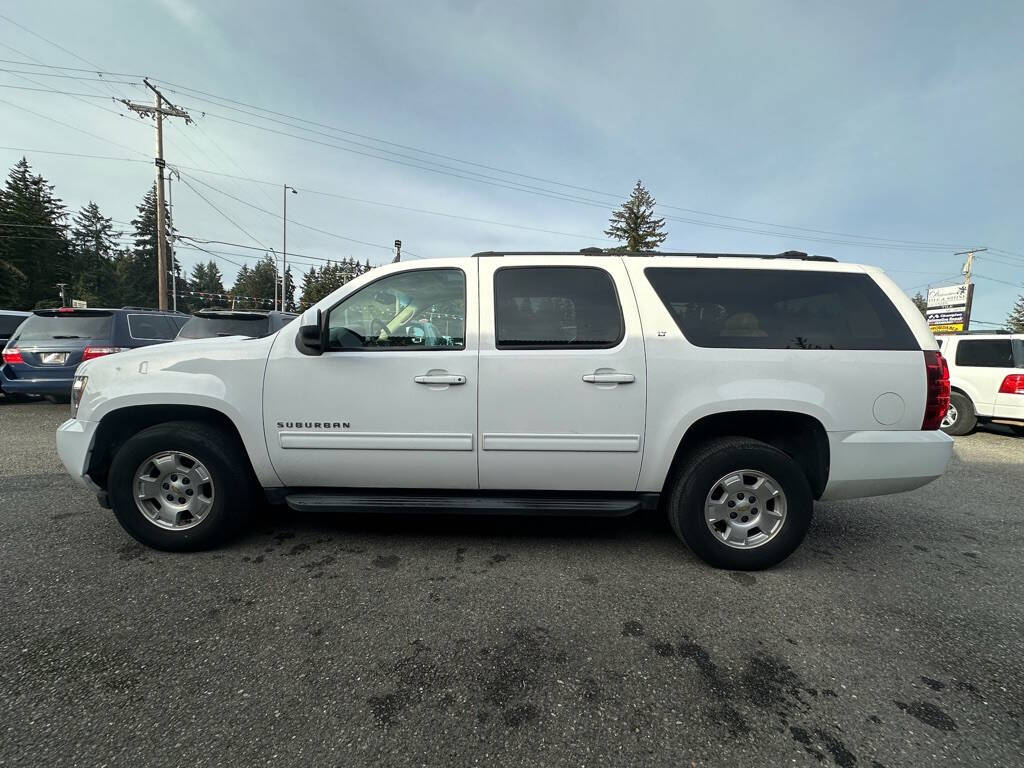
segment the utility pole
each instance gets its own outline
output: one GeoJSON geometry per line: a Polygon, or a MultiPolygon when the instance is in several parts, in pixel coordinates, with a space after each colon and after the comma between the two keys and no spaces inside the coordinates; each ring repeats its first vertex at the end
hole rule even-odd
{"type": "Polygon", "coordinates": [[[283,184],[283,222],[282,245],[282,283],[281,310],[286,312],[287,292],[287,256],[286,243],[287,221],[287,195],[290,190],[293,194],[297,194],[297,190],[287,184],[283,184]]]}
{"type": "Polygon", "coordinates": [[[396,251],[396,255],[391,263],[396,263],[400,262],[401,254],[401,249],[402,241],[397,238],[394,242],[394,246],[396,251]]]}
{"type": "Polygon", "coordinates": [[[277,277],[277,272],[278,258],[276,253],[271,247],[270,252],[272,256],[275,273],[274,284],[274,291],[273,308],[277,310],[278,304],[279,281],[277,277]]]}
{"type": "Polygon", "coordinates": [[[180,173],[175,169],[171,167],[168,177],[168,209],[171,219],[170,234],[168,238],[168,248],[170,257],[172,286],[172,307],[173,311],[177,312],[176,267],[174,249],[173,197],[172,190],[173,189],[172,180],[176,177],[180,182],[180,173]]]}
{"type": "Polygon", "coordinates": [[[143,83],[154,93],[154,102],[153,106],[122,99],[121,103],[144,118],[151,117],[155,118],[156,133],[155,138],[156,157],[157,221],[158,287],[158,307],[162,310],[167,310],[167,244],[164,199],[164,167],[162,121],[163,116],[184,118],[187,125],[193,121],[187,112],[175,106],[162,95],[148,80],[144,78],[143,83]]]}
{"type": "Polygon", "coordinates": [[[68,284],[62,282],[55,285],[59,290],[61,299],[61,307],[67,307],[66,302],[65,289],[68,284]]]}
{"type": "Polygon", "coordinates": [[[987,251],[987,248],[974,248],[966,251],[953,253],[956,255],[966,255],[967,257],[961,273],[964,275],[964,283],[965,287],[970,285],[974,257],[976,253],[987,251]]]}
{"type": "Polygon", "coordinates": [[[974,258],[976,253],[987,251],[987,248],[974,248],[961,252],[957,252],[953,255],[967,255],[962,271],[964,278],[963,286],[965,299],[965,306],[963,316],[963,326],[962,331],[966,333],[969,329],[970,316],[973,302],[973,289],[971,283],[971,276],[974,258]]]}

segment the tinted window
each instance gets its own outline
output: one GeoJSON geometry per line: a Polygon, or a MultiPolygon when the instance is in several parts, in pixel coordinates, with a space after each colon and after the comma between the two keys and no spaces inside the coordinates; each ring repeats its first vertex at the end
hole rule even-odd
{"type": "Polygon", "coordinates": [[[0,338],[6,338],[12,335],[21,323],[26,319],[24,316],[10,315],[6,315],[0,314],[0,338]]]}
{"type": "Polygon", "coordinates": [[[875,282],[866,274],[786,270],[747,269],[647,268],[645,274],[686,338],[697,346],[723,348],[886,350],[915,350],[920,348],[902,317],[875,282]]]}
{"type": "Polygon", "coordinates": [[[211,338],[221,336],[233,336],[237,335],[255,337],[266,335],[268,331],[269,320],[267,316],[240,313],[236,314],[226,314],[217,316],[194,316],[188,319],[179,332],[177,338],[182,339],[188,339],[211,338]]]}
{"type": "Polygon", "coordinates": [[[130,336],[134,339],[141,340],[169,340],[175,337],[177,329],[163,316],[155,314],[150,315],[142,314],[129,314],[127,318],[130,336]]]}
{"type": "Polygon", "coordinates": [[[423,269],[399,273],[380,279],[356,292],[331,309],[328,318],[328,350],[365,349],[461,349],[465,347],[465,274],[459,269],[423,269]]]}
{"type": "Polygon", "coordinates": [[[1014,357],[1010,339],[1000,340],[973,340],[961,339],[958,343],[956,353],[956,365],[968,367],[980,367],[1011,368],[1015,367],[1014,357]]]}
{"type": "Polygon", "coordinates": [[[77,311],[65,313],[50,312],[43,314],[34,314],[28,318],[20,328],[17,338],[20,343],[65,339],[94,339],[109,340],[111,331],[112,314],[108,312],[77,311]]]}
{"type": "Polygon", "coordinates": [[[623,320],[612,278],[605,270],[591,267],[512,267],[499,269],[494,277],[496,345],[500,348],[606,348],[618,344],[623,336],[623,320]]]}

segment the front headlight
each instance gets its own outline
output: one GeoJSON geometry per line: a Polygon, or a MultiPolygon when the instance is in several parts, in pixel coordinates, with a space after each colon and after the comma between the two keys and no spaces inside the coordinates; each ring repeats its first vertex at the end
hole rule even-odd
{"type": "Polygon", "coordinates": [[[86,386],[88,380],[88,376],[75,376],[73,382],[71,393],[71,417],[76,419],[79,406],[83,396],[86,386]]]}

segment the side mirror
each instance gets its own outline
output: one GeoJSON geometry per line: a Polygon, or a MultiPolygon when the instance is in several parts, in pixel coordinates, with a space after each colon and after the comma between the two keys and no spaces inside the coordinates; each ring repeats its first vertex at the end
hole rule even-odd
{"type": "Polygon", "coordinates": [[[303,354],[311,356],[318,356],[323,353],[325,346],[325,331],[321,311],[317,309],[309,309],[301,316],[299,329],[295,340],[296,348],[303,354]]]}

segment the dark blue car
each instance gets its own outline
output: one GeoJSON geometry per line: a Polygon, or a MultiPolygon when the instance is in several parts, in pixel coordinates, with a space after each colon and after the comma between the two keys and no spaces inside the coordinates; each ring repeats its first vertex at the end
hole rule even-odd
{"type": "Polygon", "coordinates": [[[36,310],[20,325],[3,350],[0,368],[0,390],[14,394],[30,394],[66,397],[70,395],[74,375],[79,364],[85,360],[125,350],[173,340],[188,318],[185,314],[128,307],[119,309],[90,309],[67,308],[36,310]]]}

